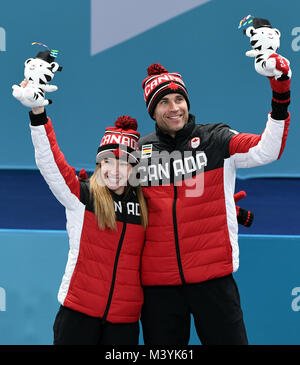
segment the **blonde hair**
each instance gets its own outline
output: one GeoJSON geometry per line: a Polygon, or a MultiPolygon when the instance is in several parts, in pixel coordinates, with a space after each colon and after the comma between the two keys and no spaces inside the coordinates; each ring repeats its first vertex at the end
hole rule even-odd
{"type": "MultiPolygon", "coordinates": [[[[117,228],[116,223],[116,218],[114,206],[114,202],[109,190],[102,180],[100,172],[100,165],[99,163],[93,174],[89,179],[90,183],[90,193],[93,198],[94,206],[94,210],[98,223],[99,228],[103,230],[103,229],[108,228],[114,230],[117,228]]],[[[137,186],[135,189],[140,207],[141,223],[145,230],[148,223],[148,215],[146,201],[143,194],[141,186],[137,186]]],[[[126,185],[125,188],[125,196],[126,196],[131,186],[126,185]]]]}

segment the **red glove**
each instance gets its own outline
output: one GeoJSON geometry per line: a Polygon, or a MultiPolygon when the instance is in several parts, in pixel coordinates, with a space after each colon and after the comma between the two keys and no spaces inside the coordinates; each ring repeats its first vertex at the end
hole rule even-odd
{"type": "Polygon", "coordinates": [[[289,62],[285,58],[278,54],[274,53],[268,57],[268,59],[273,58],[275,58],[276,62],[276,69],[280,71],[285,75],[287,75],[290,69],[289,64],[289,62]]]}
{"type": "Polygon", "coordinates": [[[234,195],[234,199],[236,203],[237,202],[247,196],[246,192],[245,191],[241,191],[237,193],[234,195]]]}

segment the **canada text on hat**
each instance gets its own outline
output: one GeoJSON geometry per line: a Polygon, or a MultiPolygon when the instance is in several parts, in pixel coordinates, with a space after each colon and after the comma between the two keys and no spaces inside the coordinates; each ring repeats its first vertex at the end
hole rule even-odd
{"type": "Polygon", "coordinates": [[[180,74],[178,73],[170,73],[162,66],[158,63],[154,63],[147,68],[148,76],[143,82],[142,86],[144,90],[144,97],[148,111],[151,117],[153,117],[154,110],[158,102],[166,95],[170,93],[178,93],[182,94],[185,98],[187,102],[189,109],[189,103],[187,90],[180,74]]]}
{"type": "Polygon", "coordinates": [[[114,154],[114,156],[118,158],[122,155],[127,155],[128,159],[134,162],[134,163],[138,162],[136,154],[133,153],[138,150],[138,142],[140,135],[136,130],[137,128],[137,120],[128,116],[122,116],[117,119],[115,123],[115,127],[110,127],[106,128],[105,133],[101,141],[96,158],[96,163],[99,163],[106,153],[110,153],[114,154]]]}
{"type": "Polygon", "coordinates": [[[153,76],[148,79],[145,84],[144,93],[144,97],[146,102],[148,96],[153,89],[157,87],[161,84],[170,81],[174,81],[180,84],[185,87],[185,86],[182,79],[181,80],[181,75],[176,73],[169,73],[171,74],[165,73],[167,74],[161,74],[158,76],[153,76]]]}
{"type": "Polygon", "coordinates": [[[100,146],[102,146],[110,144],[114,144],[123,145],[129,147],[134,150],[138,149],[137,148],[138,143],[137,142],[138,140],[136,136],[132,134],[128,133],[121,132],[109,130],[107,131],[106,131],[104,136],[102,139],[100,146]]]}

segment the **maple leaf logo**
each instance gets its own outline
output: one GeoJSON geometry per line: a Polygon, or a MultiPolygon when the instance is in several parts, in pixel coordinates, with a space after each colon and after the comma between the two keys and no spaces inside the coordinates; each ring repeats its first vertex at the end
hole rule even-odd
{"type": "Polygon", "coordinates": [[[176,84],[177,83],[171,82],[168,87],[168,88],[172,90],[176,90],[180,87],[176,84]]]}

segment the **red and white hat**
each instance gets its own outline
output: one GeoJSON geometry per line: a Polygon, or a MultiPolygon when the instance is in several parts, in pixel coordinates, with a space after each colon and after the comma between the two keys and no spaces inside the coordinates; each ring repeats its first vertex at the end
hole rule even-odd
{"type": "Polygon", "coordinates": [[[176,73],[170,73],[162,66],[158,63],[154,63],[148,67],[147,71],[149,76],[143,81],[142,86],[144,90],[144,97],[149,114],[153,118],[154,111],[157,104],[165,95],[172,93],[178,93],[183,95],[186,100],[189,109],[190,107],[187,90],[180,74],[176,73]]]}
{"type": "Polygon", "coordinates": [[[138,154],[135,152],[139,151],[138,142],[140,135],[137,131],[137,127],[138,125],[136,119],[132,118],[129,116],[122,116],[117,119],[115,123],[115,127],[109,127],[105,129],[105,133],[102,139],[99,147],[97,153],[96,160],[96,164],[100,163],[103,158],[111,157],[124,159],[128,162],[132,164],[138,164],[138,154]]]}

